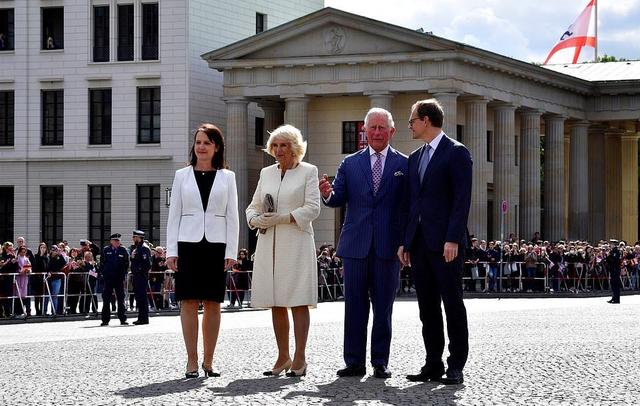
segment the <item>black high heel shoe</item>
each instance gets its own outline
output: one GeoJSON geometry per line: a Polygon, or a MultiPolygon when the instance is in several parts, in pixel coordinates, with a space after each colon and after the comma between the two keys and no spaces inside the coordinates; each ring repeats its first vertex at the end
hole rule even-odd
{"type": "Polygon", "coordinates": [[[198,370],[194,370],[196,371],[187,371],[185,374],[185,378],[187,379],[191,379],[198,378],[199,374],[198,370]]]}
{"type": "Polygon", "coordinates": [[[202,367],[205,377],[220,377],[220,373],[219,372],[215,372],[211,369],[207,369],[203,362],[202,367]]]}

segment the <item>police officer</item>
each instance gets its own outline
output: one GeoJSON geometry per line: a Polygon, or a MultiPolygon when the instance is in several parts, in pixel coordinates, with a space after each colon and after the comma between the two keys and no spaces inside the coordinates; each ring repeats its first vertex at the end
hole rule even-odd
{"type": "Polygon", "coordinates": [[[612,292],[612,298],[607,302],[613,304],[620,304],[620,297],[621,281],[620,277],[621,263],[621,253],[618,247],[619,244],[617,240],[611,239],[610,244],[611,248],[606,258],[606,262],[609,269],[610,279],[610,284],[612,292]]]}
{"type": "Polygon", "coordinates": [[[127,325],[125,309],[125,303],[124,282],[129,266],[129,256],[127,250],[120,245],[121,234],[115,233],[110,236],[110,245],[104,247],[101,257],[101,271],[104,282],[104,286],[102,294],[103,301],[101,326],[106,326],[109,324],[112,293],[114,289],[117,301],[117,314],[120,321],[121,325],[127,325]]]}
{"type": "Polygon", "coordinates": [[[138,230],[133,230],[133,244],[130,248],[131,256],[131,269],[133,280],[134,293],[138,310],[138,319],[132,323],[135,325],[140,325],[149,324],[147,291],[148,283],[148,273],[151,268],[152,260],[150,249],[144,242],[145,232],[138,230]]]}

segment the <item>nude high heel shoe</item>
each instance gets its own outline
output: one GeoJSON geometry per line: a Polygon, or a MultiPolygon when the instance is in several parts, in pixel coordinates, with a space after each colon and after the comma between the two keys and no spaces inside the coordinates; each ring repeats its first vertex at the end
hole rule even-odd
{"type": "Polygon", "coordinates": [[[287,371],[291,368],[292,362],[291,358],[284,363],[282,365],[272,369],[273,370],[263,372],[264,377],[265,376],[276,376],[280,375],[283,371],[287,371]]]}
{"type": "Polygon", "coordinates": [[[288,377],[299,377],[306,376],[307,368],[307,363],[305,362],[302,368],[301,368],[297,370],[291,369],[292,370],[285,375],[288,377]]]}

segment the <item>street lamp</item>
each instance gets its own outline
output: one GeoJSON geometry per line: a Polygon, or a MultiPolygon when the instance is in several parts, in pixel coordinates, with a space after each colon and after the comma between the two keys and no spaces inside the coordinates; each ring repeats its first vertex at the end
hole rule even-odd
{"type": "Polygon", "coordinates": [[[172,188],[171,187],[167,187],[166,189],[165,187],[165,205],[167,208],[170,207],[171,197],[172,188]]]}

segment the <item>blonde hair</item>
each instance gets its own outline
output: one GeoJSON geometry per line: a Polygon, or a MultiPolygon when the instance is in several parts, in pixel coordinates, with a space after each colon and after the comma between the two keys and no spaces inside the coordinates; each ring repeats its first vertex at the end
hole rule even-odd
{"type": "Polygon", "coordinates": [[[303,140],[300,130],[288,123],[277,128],[268,134],[271,134],[263,151],[274,157],[272,144],[277,137],[284,140],[290,144],[293,154],[295,162],[299,163],[305,155],[307,146],[307,142],[303,140]]]}

